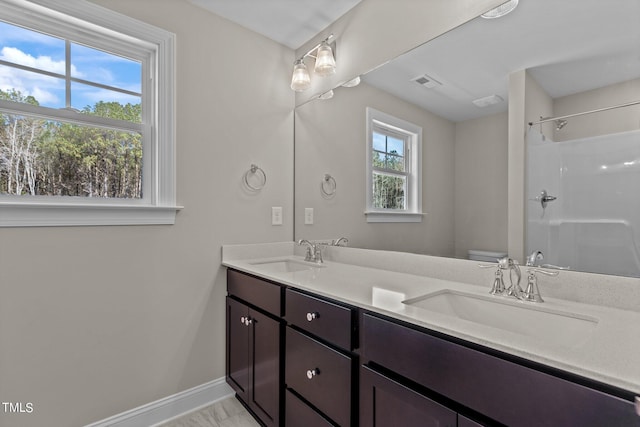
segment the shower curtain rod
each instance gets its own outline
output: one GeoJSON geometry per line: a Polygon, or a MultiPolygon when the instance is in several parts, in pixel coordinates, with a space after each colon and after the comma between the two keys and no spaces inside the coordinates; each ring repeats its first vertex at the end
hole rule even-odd
{"type": "Polygon", "coordinates": [[[562,116],[546,118],[542,118],[536,122],[529,122],[529,126],[531,126],[548,122],[558,120],[560,120],[577,116],[599,112],[605,111],[618,108],[636,105],[640,104],[640,100],[635,101],[623,104],[612,106],[602,108],[589,111],[562,116]]]}

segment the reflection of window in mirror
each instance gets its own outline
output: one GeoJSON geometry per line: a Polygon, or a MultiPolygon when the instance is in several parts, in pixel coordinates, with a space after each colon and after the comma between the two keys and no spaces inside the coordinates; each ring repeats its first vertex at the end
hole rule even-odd
{"type": "Polygon", "coordinates": [[[368,222],[421,222],[421,160],[422,128],[404,120],[368,107],[366,111],[367,119],[367,200],[366,213],[368,222]]]}

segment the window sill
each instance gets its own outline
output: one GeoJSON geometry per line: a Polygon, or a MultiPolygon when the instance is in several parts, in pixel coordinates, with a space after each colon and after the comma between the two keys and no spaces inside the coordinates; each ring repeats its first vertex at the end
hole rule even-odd
{"type": "Polygon", "coordinates": [[[88,205],[52,203],[11,203],[1,202],[0,207],[0,227],[27,227],[50,226],[95,226],[118,225],[174,225],[176,215],[181,206],[117,205],[96,204],[88,205]]]}
{"type": "Polygon", "coordinates": [[[422,222],[422,217],[426,214],[420,213],[398,212],[388,212],[370,211],[366,211],[365,214],[367,218],[367,223],[418,223],[422,222]]]}

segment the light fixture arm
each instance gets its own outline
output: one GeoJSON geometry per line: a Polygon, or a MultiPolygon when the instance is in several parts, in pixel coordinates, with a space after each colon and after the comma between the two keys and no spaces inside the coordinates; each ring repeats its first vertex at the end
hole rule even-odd
{"type": "Polygon", "coordinates": [[[304,61],[305,58],[310,57],[315,58],[317,57],[312,54],[317,51],[319,47],[326,43],[326,44],[330,45],[335,41],[335,37],[333,33],[326,38],[320,42],[295,61],[293,62],[304,61]]]}

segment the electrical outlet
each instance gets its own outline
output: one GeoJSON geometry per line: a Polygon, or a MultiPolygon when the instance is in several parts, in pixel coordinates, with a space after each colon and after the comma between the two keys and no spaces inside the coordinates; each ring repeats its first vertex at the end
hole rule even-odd
{"type": "Polygon", "coordinates": [[[312,208],[305,208],[304,224],[306,225],[310,225],[314,224],[314,209],[312,208]]]}
{"type": "Polygon", "coordinates": [[[283,223],[283,214],[282,207],[272,207],[272,214],[271,219],[272,225],[282,225],[283,223]]]}

